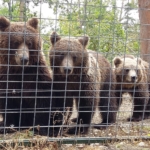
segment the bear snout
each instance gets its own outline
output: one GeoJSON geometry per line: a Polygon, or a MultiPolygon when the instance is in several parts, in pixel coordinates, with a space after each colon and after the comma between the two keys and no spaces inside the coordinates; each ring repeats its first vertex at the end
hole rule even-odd
{"type": "Polygon", "coordinates": [[[60,71],[61,73],[67,75],[71,75],[73,72],[73,67],[74,69],[73,65],[74,67],[73,62],[73,60],[71,56],[66,56],[62,61],[60,65],[61,66],[60,71]]]}
{"type": "Polygon", "coordinates": [[[63,67],[63,69],[64,73],[69,75],[70,74],[72,73],[72,67],[63,67]]]}
{"type": "Polygon", "coordinates": [[[29,57],[28,53],[20,53],[16,52],[15,57],[15,58],[17,65],[28,65],[29,61],[29,57]]]}
{"type": "Polygon", "coordinates": [[[137,78],[137,76],[131,76],[131,80],[132,82],[136,82],[137,78]]]}
{"type": "Polygon", "coordinates": [[[29,57],[25,56],[24,56],[20,58],[21,64],[22,65],[27,65],[29,61],[29,57]]]}
{"type": "Polygon", "coordinates": [[[27,46],[23,43],[24,44],[21,44],[15,53],[15,59],[17,64],[20,65],[28,65],[29,61],[29,50],[27,46]]]}
{"type": "Polygon", "coordinates": [[[137,82],[137,74],[135,70],[130,70],[129,73],[130,78],[131,82],[137,82]]]}
{"type": "Polygon", "coordinates": [[[130,70],[126,77],[126,81],[131,82],[133,83],[138,81],[138,77],[136,71],[134,70],[130,70]]]}

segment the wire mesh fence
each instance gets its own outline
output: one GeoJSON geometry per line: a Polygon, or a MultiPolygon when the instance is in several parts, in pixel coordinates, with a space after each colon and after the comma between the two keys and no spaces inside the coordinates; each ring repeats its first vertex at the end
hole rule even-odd
{"type": "Polygon", "coordinates": [[[140,26],[138,14],[138,2],[128,0],[105,0],[107,1],[100,0],[56,1],[44,0],[34,1],[26,0],[24,1],[11,0],[0,2],[0,99],[0,136],[2,140],[14,139],[19,130],[21,132],[19,139],[26,140],[32,138],[36,135],[47,136],[51,142],[58,140],[65,142],[74,142],[78,141],[91,142],[116,139],[129,139],[133,138],[137,139],[142,138],[149,139],[150,122],[149,81],[149,62],[141,58],[140,43],[140,26]]]}

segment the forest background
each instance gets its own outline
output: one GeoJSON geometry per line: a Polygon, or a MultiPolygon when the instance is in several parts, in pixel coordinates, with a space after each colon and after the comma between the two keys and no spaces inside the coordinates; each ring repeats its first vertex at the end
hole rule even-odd
{"type": "Polygon", "coordinates": [[[40,25],[39,28],[41,36],[43,40],[43,50],[48,62],[48,55],[50,44],[49,38],[52,31],[56,31],[62,36],[71,36],[76,37],[87,34],[90,38],[89,49],[101,52],[106,57],[111,61],[116,55],[123,54],[128,54],[139,55],[140,53],[139,49],[140,45],[139,38],[140,32],[140,28],[138,10],[138,4],[137,0],[2,0],[0,3],[0,15],[6,17],[14,22],[19,21],[27,21],[30,17],[35,17],[39,18],[40,25]]]}

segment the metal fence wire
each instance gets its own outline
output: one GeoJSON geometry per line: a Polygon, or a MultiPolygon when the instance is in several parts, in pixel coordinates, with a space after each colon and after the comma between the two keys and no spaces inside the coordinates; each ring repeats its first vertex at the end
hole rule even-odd
{"type": "Polygon", "coordinates": [[[21,135],[19,139],[27,140],[37,135],[47,136],[49,141],[58,140],[68,142],[85,141],[92,142],[104,140],[120,139],[143,138],[149,139],[150,119],[149,82],[149,63],[141,57],[140,44],[140,24],[138,10],[138,1],[122,0],[59,0],[55,1],[51,0],[2,0],[0,3],[0,134],[1,140],[12,139],[12,135],[15,136],[20,131],[21,135]]]}

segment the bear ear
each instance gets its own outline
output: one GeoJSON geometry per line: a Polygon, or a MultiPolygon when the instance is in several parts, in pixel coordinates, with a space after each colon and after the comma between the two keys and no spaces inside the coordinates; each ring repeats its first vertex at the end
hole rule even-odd
{"type": "Polygon", "coordinates": [[[50,40],[52,44],[53,45],[62,38],[55,32],[53,32],[50,37],[50,40]]]}
{"type": "Polygon", "coordinates": [[[38,29],[38,19],[37,18],[33,18],[29,20],[28,19],[27,24],[35,29],[38,29]]]}
{"type": "Polygon", "coordinates": [[[122,60],[119,58],[121,57],[115,57],[113,61],[116,68],[117,67],[122,63],[122,60]]]}
{"type": "Polygon", "coordinates": [[[142,61],[142,59],[141,58],[137,58],[138,64],[141,65],[142,61]]]}
{"type": "Polygon", "coordinates": [[[77,40],[85,47],[87,46],[89,41],[89,37],[86,35],[82,37],[77,40]]]}
{"type": "Polygon", "coordinates": [[[10,27],[10,21],[4,17],[0,17],[0,31],[4,31],[9,25],[10,27]]]}

